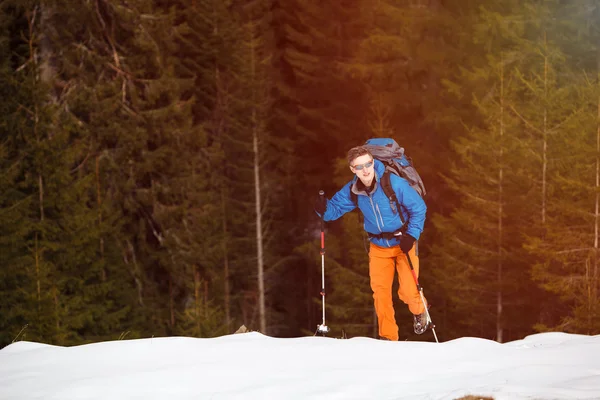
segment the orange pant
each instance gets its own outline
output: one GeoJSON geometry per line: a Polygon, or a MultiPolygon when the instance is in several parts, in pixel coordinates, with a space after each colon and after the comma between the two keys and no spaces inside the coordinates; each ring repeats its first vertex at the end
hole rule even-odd
{"type": "MultiPolygon", "coordinates": [[[[379,336],[395,341],[399,338],[392,298],[392,287],[395,270],[397,270],[399,285],[398,296],[408,307],[412,314],[419,314],[424,312],[424,306],[408,263],[406,256],[398,246],[387,248],[381,247],[371,243],[369,255],[370,260],[369,267],[370,281],[373,294],[375,310],[378,318],[379,336]]],[[[409,253],[417,278],[419,273],[419,259],[416,252],[416,243],[409,253]]]]}

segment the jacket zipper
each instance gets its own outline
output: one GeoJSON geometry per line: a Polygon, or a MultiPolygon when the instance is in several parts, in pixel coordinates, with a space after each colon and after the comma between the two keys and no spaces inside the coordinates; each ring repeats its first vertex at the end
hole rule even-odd
{"type": "Polygon", "coordinates": [[[383,232],[381,227],[379,224],[379,220],[377,216],[377,212],[374,205],[373,201],[370,195],[367,197],[369,197],[370,203],[375,216],[376,221],[378,229],[379,229],[380,233],[383,232]]]}
{"type": "Polygon", "coordinates": [[[375,206],[379,215],[380,219],[381,219],[381,223],[383,227],[385,226],[383,218],[380,210],[378,204],[375,204],[375,206]]]}

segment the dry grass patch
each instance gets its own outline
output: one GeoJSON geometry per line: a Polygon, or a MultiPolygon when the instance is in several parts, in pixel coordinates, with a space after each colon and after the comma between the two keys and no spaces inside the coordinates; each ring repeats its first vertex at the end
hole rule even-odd
{"type": "Polygon", "coordinates": [[[467,396],[455,399],[456,400],[494,400],[492,397],[482,396],[469,395],[467,396]]]}

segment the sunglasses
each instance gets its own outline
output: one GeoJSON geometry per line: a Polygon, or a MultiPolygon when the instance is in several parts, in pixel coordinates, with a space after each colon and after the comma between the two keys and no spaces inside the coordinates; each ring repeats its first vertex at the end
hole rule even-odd
{"type": "Polygon", "coordinates": [[[368,168],[372,166],[373,164],[373,160],[372,160],[368,162],[360,165],[357,165],[353,166],[354,169],[359,171],[363,169],[364,168],[368,168]]]}

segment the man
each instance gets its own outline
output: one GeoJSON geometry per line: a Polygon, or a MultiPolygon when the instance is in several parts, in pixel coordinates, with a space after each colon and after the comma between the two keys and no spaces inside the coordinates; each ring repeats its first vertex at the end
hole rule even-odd
{"type": "Polygon", "coordinates": [[[398,273],[399,288],[398,293],[400,299],[407,305],[414,316],[414,332],[421,335],[428,327],[425,309],[409,266],[407,256],[411,259],[417,277],[419,270],[418,247],[417,241],[423,229],[426,211],[426,206],[423,200],[406,180],[394,174],[390,174],[391,185],[396,195],[400,210],[390,201],[384,192],[380,182],[385,170],[384,164],[373,157],[366,147],[360,146],[349,150],[347,158],[351,170],[356,176],[349,182],[328,201],[319,196],[315,205],[315,211],[327,221],[335,220],[358,207],[364,216],[364,228],[368,233],[370,242],[369,263],[370,284],[373,292],[374,304],[378,318],[379,336],[383,339],[397,341],[399,337],[393,308],[392,287],[395,269],[398,273]],[[399,212],[404,215],[401,219],[399,212]]]}

